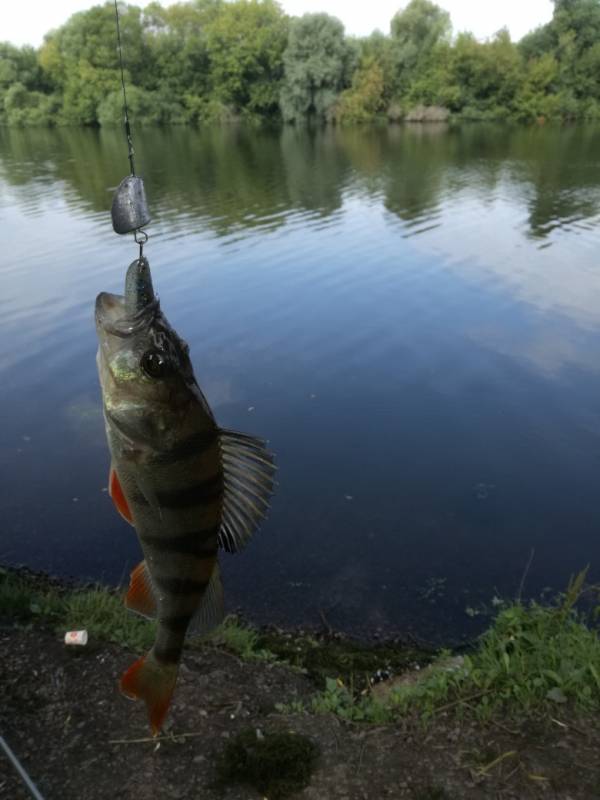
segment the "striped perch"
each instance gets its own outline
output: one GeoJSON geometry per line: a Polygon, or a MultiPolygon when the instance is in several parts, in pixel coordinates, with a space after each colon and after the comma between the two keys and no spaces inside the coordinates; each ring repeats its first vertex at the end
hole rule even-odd
{"type": "Polygon", "coordinates": [[[126,695],[145,699],[154,736],[161,730],[171,700],[186,634],[205,634],[223,621],[223,595],[218,562],[219,547],[233,554],[245,546],[267,512],[273,488],[274,459],[261,439],[219,428],[194,376],[186,345],[167,322],[154,295],[148,262],[144,258],[134,261],[128,269],[124,296],[102,293],[96,299],[96,325],[99,342],[97,362],[102,391],[107,437],[112,460],[109,481],[110,496],[122,516],[135,527],[145,559],[133,570],[125,603],[131,610],[158,621],[156,640],[148,654],[134,663],[121,678],[121,688],[126,695]]]}

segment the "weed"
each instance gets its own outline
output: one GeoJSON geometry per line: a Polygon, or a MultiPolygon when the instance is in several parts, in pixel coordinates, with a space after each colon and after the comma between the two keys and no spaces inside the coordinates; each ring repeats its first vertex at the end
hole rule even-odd
{"type": "Polygon", "coordinates": [[[276,660],[276,656],[268,650],[260,646],[258,633],[255,629],[240,622],[234,614],[225,619],[223,623],[217,630],[210,634],[209,640],[218,646],[224,647],[237,655],[244,660],[254,660],[271,661],[276,660]]]}
{"type": "Polygon", "coordinates": [[[64,590],[37,578],[24,577],[7,570],[0,570],[0,615],[8,617],[19,623],[26,623],[35,620],[48,622],[63,634],[65,630],[83,628],[88,630],[89,634],[103,640],[115,642],[138,651],[148,650],[154,639],[155,627],[153,623],[133,614],[124,606],[122,597],[119,593],[104,587],[81,590],[64,590]]]}
{"type": "Polygon", "coordinates": [[[91,636],[123,645],[140,652],[148,650],[153,645],[156,629],[156,624],[128,610],[123,604],[123,598],[119,593],[100,587],[71,593],[65,599],[62,625],[69,629],[86,628],[91,636]]]}
{"type": "Polygon", "coordinates": [[[533,602],[528,605],[517,603],[501,611],[490,628],[481,638],[479,648],[470,656],[465,656],[462,667],[454,670],[432,669],[424,680],[411,686],[401,687],[392,693],[392,701],[398,711],[404,712],[417,708],[426,718],[448,703],[462,709],[472,709],[479,718],[486,719],[500,709],[513,715],[524,714],[570,701],[578,710],[589,711],[600,709],[600,641],[597,631],[587,626],[585,618],[575,610],[575,605],[584,592],[585,570],[569,582],[568,590],[547,608],[533,602]]]}
{"type": "Polygon", "coordinates": [[[61,614],[63,606],[62,595],[56,590],[41,586],[34,588],[28,580],[5,569],[0,569],[0,616],[4,616],[20,622],[25,622],[37,617],[56,617],[61,614]]]}
{"type": "Polygon", "coordinates": [[[326,688],[312,699],[311,708],[316,713],[330,712],[349,720],[380,723],[400,715],[417,714],[425,723],[441,711],[451,710],[459,714],[471,713],[483,720],[501,712],[514,716],[524,716],[569,702],[580,711],[600,711],[600,641],[597,631],[586,624],[586,619],[576,609],[577,601],[592,588],[584,588],[585,570],[570,581],[565,593],[557,598],[554,605],[544,607],[534,602],[527,605],[518,603],[504,607],[480,641],[478,649],[460,663],[448,666],[448,652],[442,652],[439,659],[424,671],[419,679],[406,682],[393,688],[384,702],[368,692],[357,693],[342,680],[326,679],[326,688]]]}

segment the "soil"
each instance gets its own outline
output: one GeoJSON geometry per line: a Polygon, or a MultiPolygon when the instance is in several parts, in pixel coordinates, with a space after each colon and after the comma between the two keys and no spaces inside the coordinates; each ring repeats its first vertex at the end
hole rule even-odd
{"type": "MultiPolygon", "coordinates": [[[[46,800],[78,800],[116,798],[255,800],[266,796],[251,785],[227,783],[226,756],[253,731],[259,741],[274,734],[291,733],[309,739],[315,758],[307,761],[306,787],[292,795],[303,800],[376,800],[383,798],[406,798],[410,800],[515,799],[600,800],[600,721],[570,717],[566,709],[553,720],[518,723],[506,720],[486,724],[456,719],[450,710],[441,713],[427,730],[415,721],[378,726],[347,723],[332,715],[278,714],[275,704],[309,699],[315,691],[315,679],[279,662],[242,661],[227,651],[209,647],[185,652],[178,684],[164,735],[154,741],[150,736],[143,704],[127,700],[118,692],[117,678],[137,656],[117,646],[91,641],[83,648],[66,647],[56,633],[42,627],[17,628],[7,621],[0,629],[0,734],[4,737],[46,800]]],[[[0,798],[24,800],[30,796],[6,758],[0,752],[0,798]]]]}

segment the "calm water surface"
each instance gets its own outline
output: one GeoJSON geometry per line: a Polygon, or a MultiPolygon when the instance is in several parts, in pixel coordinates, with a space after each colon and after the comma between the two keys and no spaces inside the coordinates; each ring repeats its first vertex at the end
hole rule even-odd
{"type": "MultiPolygon", "coordinates": [[[[240,606],[257,622],[320,623],[322,613],[330,624],[356,633],[412,631],[433,639],[459,638],[477,631],[495,596],[514,596],[531,551],[535,552],[524,593],[533,596],[563,587],[570,573],[590,562],[597,581],[600,553],[600,128],[520,129],[478,126],[451,130],[436,126],[324,132],[221,130],[139,131],[136,150],[154,218],[147,252],[164,311],[190,346],[196,373],[220,424],[267,437],[278,456],[280,482],[269,520],[243,555],[223,558],[229,608],[240,606]]],[[[108,465],[95,363],[94,298],[100,290],[120,292],[126,267],[136,254],[131,238],[113,235],[109,214],[112,190],[127,171],[124,143],[119,132],[0,130],[0,469],[2,475],[0,561],[118,583],[141,558],[136,536],[114,511],[106,492],[108,465]]]]}

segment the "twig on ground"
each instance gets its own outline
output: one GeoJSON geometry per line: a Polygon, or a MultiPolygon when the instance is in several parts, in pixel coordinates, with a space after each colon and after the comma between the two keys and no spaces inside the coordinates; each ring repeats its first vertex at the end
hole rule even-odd
{"type": "MultiPolygon", "coordinates": [[[[511,729],[499,722],[491,718],[486,721],[498,728],[508,733],[513,736],[517,736],[520,732],[511,729]]],[[[475,710],[474,707],[467,702],[463,703],[471,710],[475,710]]]]}
{"type": "Polygon", "coordinates": [[[500,763],[506,759],[509,758],[518,756],[517,751],[507,751],[501,755],[496,758],[488,764],[483,767],[478,768],[475,772],[479,775],[485,775],[492,769],[500,763]]]}
{"type": "Polygon", "coordinates": [[[483,691],[467,697],[465,698],[460,698],[456,700],[433,709],[432,713],[434,714],[439,713],[455,706],[466,703],[492,693],[493,692],[489,691],[483,691]]]}
{"type": "Polygon", "coordinates": [[[206,735],[206,732],[192,732],[177,734],[172,733],[162,736],[155,736],[132,739],[125,739],[109,740],[108,744],[126,744],[149,743],[158,743],[164,741],[169,741],[177,743],[177,739],[186,739],[206,735]]]}
{"type": "Polygon", "coordinates": [[[572,723],[564,723],[557,719],[550,717],[551,721],[558,725],[560,727],[568,730],[571,729],[583,736],[587,736],[587,734],[579,728],[572,723]]]}

